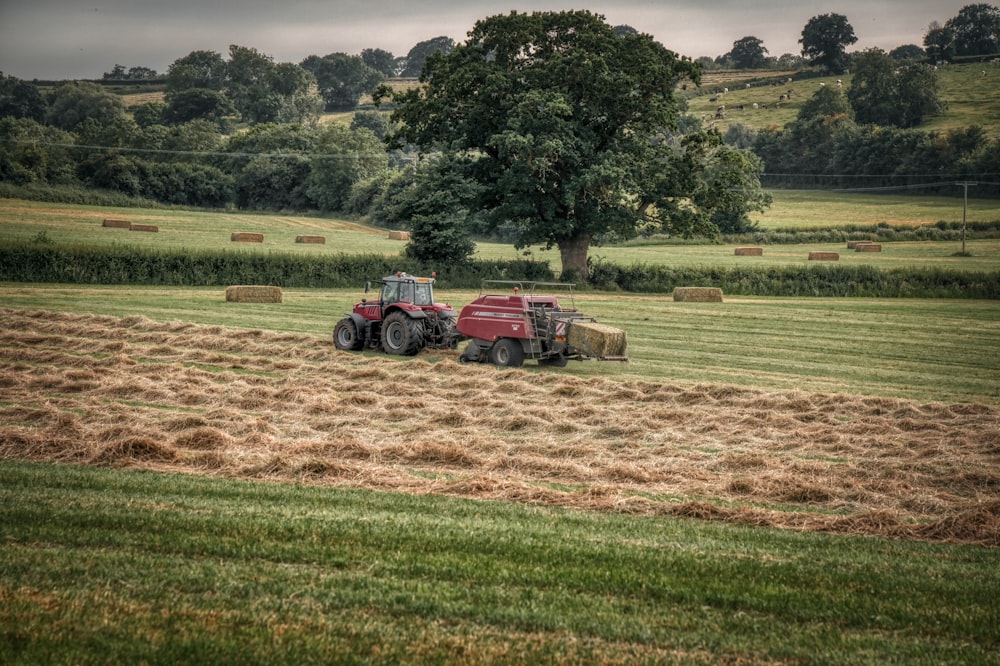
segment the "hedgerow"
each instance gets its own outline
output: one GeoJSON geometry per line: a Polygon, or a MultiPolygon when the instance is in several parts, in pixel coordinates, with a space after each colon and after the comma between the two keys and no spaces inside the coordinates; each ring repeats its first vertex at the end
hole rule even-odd
{"type": "Polygon", "coordinates": [[[404,256],[364,255],[341,255],[326,257],[215,251],[160,251],[134,247],[116,247],[62,246],[41,243],[0,245],[0,281],[83,284],[113,284],[175,286],[208,286],[250,284],[262,284],[291,288],[338,288],[355,287],[361,282],[400,271],[422,275],[436,274],[442,288],[478,288],[484,279],[513,279],[550,281],[555,278],[548,262],[524,260],[482,260],[450,265],[429,265],[404,256]]]}
{"type": "Polygon", "coordinates": [[[728,295],[793,296],[975,298],[1000,299],[1000,271],[984,272],[970,272],[931,268],[899,268],[883,269],[868,265],[848,266],[815,265],[810,266],[700,267],[675,267],[641,264],[622,266],[603,261],[594,261],[590,268],[590,283],[598,289],[618,289],[635,292],[668,293],[676,287],[689,286],[719,287],[728,295]]]}

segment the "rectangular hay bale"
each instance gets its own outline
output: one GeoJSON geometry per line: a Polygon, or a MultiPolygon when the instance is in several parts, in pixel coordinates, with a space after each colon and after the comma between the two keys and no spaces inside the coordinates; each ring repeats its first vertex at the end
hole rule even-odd
{"type": "Polygon", "coordinates": [[[735,249],[735,256],[763,256],[763,247],[739,247],[735,249]]]}
{"type": "Polygon", "coordinates": [[[136,224],[132,223],[129,228],[131,231],[150,232],[158,233],[158,226],[154,225],[144,224],[136,224]]]}
{"type": "Polygon", "coordinates": [[[833,252],[812,251],[808,253],[808,260],[813,261],[839,261],[839,253],[833,252]]]}
{"type": "Polygon", "coordinates": [[[313,235],[300,235],[295,238],[295,243],[312,244],[325,244],[325,236],[313,235]]]}
{"type": "Polygon", "coordinates": [[[855,249],[856,252],[881,252],[882,248],[881,244],[873,243],[867,243],[863,244],[859,244],[855,249]]]}
{"type": "Polygon", "coordinates": [[[262,243],[264,239],[264,235],[260,233],[242,232],[233,232],[231,235],[231,242],[247,242],[262,243]]]}
{"type": "Polygon", "coordinates": [[[389,240],[399,240],[401,241],[406,240],[410,240],[410,236],[409,232],[401,231],[389,231],[389,240]]]}
{"type": "Polygon", "coordinates": [[[131,225],[129,220],[109,218],[105,218],[102,223],[102,227],[109,228],[116,228],[129,229],[131,225]]]}
{"type": "Polygon", "coordinates": [[[721,288],[713,287],[675,287],[673,294],[673,300],[679,302],[723,302],[723,293],[721,288]]]}
{"type": "Polygon", "coordinates": [[[624,356],[627,349],[627,335],[625,331],[620,329],[595,322],[586,321],[572,322],[567,333],[567,342],[569,346],[580,350],[586,354],[600,357],[615,356],[624,356]]]}
{"type": "Polygon", "coordinates": [[[867,244],[871,244],[873,242],[869,240],[854,240],[847,242],[847,248],[852,250],[856,250],[859,245],[867,244]]]}
{"type": "Polygon", "coordinates": [[[237,285],[227,287],[225,293],[225,299],[227,302],[250,303],[279,303],[283,302],[283,293],[281,287],[271,286],[249,285],[237,285]]]}

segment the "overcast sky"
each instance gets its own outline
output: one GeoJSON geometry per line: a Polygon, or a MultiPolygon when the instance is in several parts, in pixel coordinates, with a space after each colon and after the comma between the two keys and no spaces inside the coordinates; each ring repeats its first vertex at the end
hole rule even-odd
{"type": "Polygon", "coordinates": [[[930,22],[945,22],[974,0],[802,0],[794,3],[787,0],[631,0],[598,2],[453,0],[0,0],[0,72],[23,79],[68,79],[99,78],[115,65],[149,67],[163,74],[171,63],[195,50],[217,51],[227,59],[230,44],[252,47],[280,62],[299,62],[307,56],[342,52],[357,55],[364,48],[380,48],[402,57],[418,42],[444,35],[461,42],[478,19],[515,10],[524,12],[586,9],[604,16],[610,25],[626,24],[653,36],[669,49],[691,58],[726,54],[737,39],[751,35],[761,39],[771,56],[800,52],[801,30],[811,17],[832,12],[845,15],[860,40],[848,50],[878,47],[888,50],[907,43],[921,45],[930,22]]]}

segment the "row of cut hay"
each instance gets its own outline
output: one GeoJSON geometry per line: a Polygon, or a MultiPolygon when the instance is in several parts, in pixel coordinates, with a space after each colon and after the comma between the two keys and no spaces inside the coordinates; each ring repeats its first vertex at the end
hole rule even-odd
{"type": "Polygon", "coordinates": [[[283,293],[281,287],[271,286],[249,285],[237,285],[227,287],[225,293],[225,298],[227,302],[247,303],[279,303],[283,302],[283,293]]]}
{"type": "Polygon", "coordinates": [[[768,391],[709,384],[688,386],[508,370],[496,372],[443,359],[435,372],[385,359],[329,356],[329,345],[313,337],[157,322],[141,317],[77,317],[0,308],[6,327],[0,334],[0,384],[11,397],[0,409],[0,458],[37,459],[322,484],[335,483],[391,491],[446,494],[634,513],[687,515],[749,524],[997,545],[1000,541],[1000,472],[991,467],[998,410],[986,405],[917,404],[897,399],[768,391]],[[114,335],[130,352],[109,358],[62,353],[67,342],[84,335],[95,350],[114,335]],[[435,398],[398,399],[402,389],[423,382],[435,398]],[[707,426],[719,446],[716,455],[701,450],[707,426]],[[278,362],[292,364],[278,385],[270,378],[278,362]],[[151,333],[169,333],[170,344],[149,344],[151,333]],[[621,448],[623,441],[642,441],[647,436],[657,445],[621,448]],[[833,450],[858,464],[846,466],[828,458],[833,450]],[[927,461],[941,462],[941,474],[926,475],[927,461]],[[361,379],[365,401],[348,401],[361,379]],[[32,356],[23,362],[8,355],[12,347],[32,356]],[[552,485],[563,481],[575,491],[555,491],[552,485]],[[679,503],[652,501],[651,497],[681,498],[679,503]],[[471,412],[460,407],[471,402],[481,406],[471,412]],[[512,406],[510,394],[527,398],[512,406]],[[482,474],[463,472],[481,465],[482,474]],[[51,400],[61,393],[73,400],[51,400]]]}
{"type": "Polygon", "coordinates": [[[815,251],[808,252],[808,261],[839,261],[839,253],[835,252],[815,251]]]}
{"type": "Polygon", "coordinates": [[[735,256],[763,256],[763,247],[737,247],[735,250],[735,256]]]}
{"type": "Polygon", "coordinates": [[[673,292],[673,300],[677,302],[723,302],[723,293],[721,288],[713,287],[676,287],[673,292]]]}
{"type": "Polygon", "coordinates": [[[588,354],[600,357],[611,356],[624,356],[627,349],[627,335],[625,331],[620,329],[595,322],[572,322],[567,335],[567,343],[572,347],[579,349],[588,354]]]}

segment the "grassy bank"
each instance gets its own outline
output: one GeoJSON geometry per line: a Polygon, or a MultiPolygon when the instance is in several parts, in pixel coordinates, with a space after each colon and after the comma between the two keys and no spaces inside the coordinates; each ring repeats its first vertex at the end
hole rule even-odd
{"type": "Polygon", "coordinates": [[[991,663],[996,659],[1000,560],[996,550],[751,529],[680,519],[633,518],[494,503],[58,466],[0,462],[0,534],[6,545],[0,552],[0,643],[5,663],[319,663],[629,662],[806,661],[814,663],[991,663]]]}

